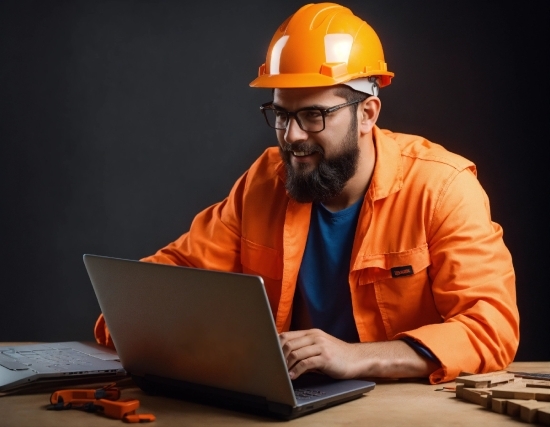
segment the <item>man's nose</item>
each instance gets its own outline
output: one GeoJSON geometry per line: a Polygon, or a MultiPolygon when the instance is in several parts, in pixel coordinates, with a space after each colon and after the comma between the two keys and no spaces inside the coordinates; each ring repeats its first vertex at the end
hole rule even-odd
{"type": "Polygon", "coordinates": [[[293,143],[307,140],[308,136],[307,132],[301,129],[295,117],[290,116],[285,133],[285,142],[289,143],[293,143]]]}

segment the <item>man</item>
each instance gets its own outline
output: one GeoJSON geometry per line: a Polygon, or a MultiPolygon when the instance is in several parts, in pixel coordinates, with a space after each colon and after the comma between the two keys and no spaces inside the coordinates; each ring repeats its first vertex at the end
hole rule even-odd
{"type": "MultiPolygon", "coordinates": [[[[273,100],[260,108],[268,124],[275,129],[279,148],[268,148],[234,185],[227,198],[197,215],[188,232],[144,261],[257,274],[263,277],[291,379],[307,371],[318,371],[337,378],[370,377],[429,377],[432,383],[452,380],[462,371],[485,372],[504,368],[514,357],[518,343],[518,313],[515,300],[515,278],[511,257],[502,240],[502,228],[491,221],[487,197],[476,178],[474,164],[420,137],[383,131],[375,125],[381,109],[378,89],[389,84],[394,74],[387,70],[380,41],[372,28],[346,8],[332,3],[305,5],[281,25],[273,37],[265,61],[251,86],[273,89],[273,100]]],[[[101,315],[94,330],[99,343],[113,345],[101,315]]]]}

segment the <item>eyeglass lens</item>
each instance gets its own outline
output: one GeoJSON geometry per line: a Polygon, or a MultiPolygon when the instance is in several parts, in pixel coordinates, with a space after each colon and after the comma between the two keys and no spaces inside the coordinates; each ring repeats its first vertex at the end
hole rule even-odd
{"type": "Polygon", "coordinates": [[[286,128],[291,115],[294,115],[301,129],[310,132],[316,132],[324,129],[324,115],[321,110],[315,109],[310,109],[298,111],[297,113],[291,113],[281,110],[268,108],[268,109],[263,110],[269,125],[274,128],[284,130],[286,128]]]}

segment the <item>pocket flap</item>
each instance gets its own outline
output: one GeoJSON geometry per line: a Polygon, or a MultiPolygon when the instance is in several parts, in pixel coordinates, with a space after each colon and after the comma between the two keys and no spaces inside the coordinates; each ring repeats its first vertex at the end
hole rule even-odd
{"type": "Polygon", "coordinates": [[[360,284],[371,283],[386,279],[393,278],[406,277],[417,273],[428,267],[431,263],[429,252],[427,243],[422,246],[401,252],[393,252],[377,254],[373,254],[363,257],[360,268],[363,270],[360,277],[360,284]]]}
{"type": "Polygon", "coordinates": [[[255,243],[244,238],[241,238],[241,262],[247,269],[255,272],[262,276],[278,280],[282,279],[282,255],[277,250],[255,243]]]}

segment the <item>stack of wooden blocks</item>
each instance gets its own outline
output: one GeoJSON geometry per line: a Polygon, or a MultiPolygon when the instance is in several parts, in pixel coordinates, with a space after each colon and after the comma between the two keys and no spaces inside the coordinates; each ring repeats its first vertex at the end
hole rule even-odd
{"type": "Polygon", "coordinates": [[[456,379],[456,397],[482,406],[495,412],[519,418],[527,423],[537,423],[550,426],[550,381],[521,378],[512,373],[502,372],[487,374],[477,374],[473,375],[463,374],[456,379]]]}

